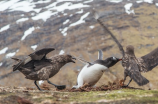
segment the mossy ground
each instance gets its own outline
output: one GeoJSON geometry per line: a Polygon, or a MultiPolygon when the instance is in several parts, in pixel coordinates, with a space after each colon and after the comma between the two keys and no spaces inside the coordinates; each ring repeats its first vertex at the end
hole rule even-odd
{"type": "Polygon", "coordinates": [[[50,104],[55,103],[57,104],[62,103],[67,104],[72,103],[70,104],[83,103],[117,103],[124,104],[143,103],[141,104],[148,103],[158,103],[158,90],[150,90],[132,89],[124,89],[120,88],[119,90],[98,91],[82,92],[72,92],[54,91],[45,91],[43,92],[35,90],[25,91],[6,92],[1,92],[0,95],[0,104],[4,104],[2,103],[9,104],[20,104],[16,98],[19,97],[20,97],[29,101],[33,103],[34,104],[50,104]]]}

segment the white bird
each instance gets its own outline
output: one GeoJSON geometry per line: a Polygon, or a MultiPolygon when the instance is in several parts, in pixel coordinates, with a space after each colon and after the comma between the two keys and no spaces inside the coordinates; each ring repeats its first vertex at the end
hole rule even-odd
{"type": "Polygon", "coordinates": [[[104,60],[103,59],[103,55],[101,50],[99,50],[98,53],[98,59],[96,61],[92,62],[93,63],[87,62],[86,64],[80,72],[77,79],[77,84],[78,85],[71,87],[76,89],[80,87],[81,87],[85,84],[88,84],[88,86],[92,86],[96,84],[99,80],[105,71],[106,70],[110,67],[114,65],[119,61],[123,59],[119,59],[115,57],[110,57],[104,60]]]}

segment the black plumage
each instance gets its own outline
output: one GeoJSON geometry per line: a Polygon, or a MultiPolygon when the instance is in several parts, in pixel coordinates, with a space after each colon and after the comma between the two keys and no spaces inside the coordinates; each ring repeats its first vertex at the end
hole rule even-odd
{"type": "Polygon", "coordinates": [[[31,56],[29,57],[28,58],[24,60],[20,60],[15,58],[11,58],[19,62],[16,66],[13,67],[13,71],[15,71],[22,65],[23,65],[28,62],[32,60],[37,60],[46,59],[46,55],[50,52],[56,49],[52,48],[45,48],[38,50],[33,53],[27,56],[31,56]]]}
{"type": "Polygon", "coordinates": [[[109,33],[113,39],[117,44],[121,52],[123,57],[122,60],[122,66],[123,66],[125,70],[124,71],[124,81],[125,81],[127,76],[129,76],[131,78],[129,82],[126,86],[128,86],[133,79],[139,86],[140,86],[144,85],[148,83],[150,82],[146,79],[146,78],[141,75],[141,72],[147,72],[151,70],[158,65],[158,48],[157,48],[151,52],[146,55],[143,56],[139,58],[136,58],[135,54],[134,53],[134,47],[132,45],[128,45],[126,48],[126,50],[125,52],[122,46],[115,37],[102,22],[98,19],[97,20],[102,27],[103,27],[105,31],[109,33]]]}
{"type": "Polygon", "coordinates": [[[46,56],[46,54],[50,52],[49,48],[47,52],[47,49],[43,49],[38,51],[37,51],[33,53],[31,56],[32,57],[37,57],[35,58],[40,60],[34,60],[33,58],[29,61],[27,63],[25,60],[21,60],[16,58],[11,58],[19,62],[15,65],[13,65],[13,70],[17,65],[20,66],[16,69],[23,73],[26,77],[26,78],[31,80],[35,80],[35,84],[39,90],[41,90],[37,84],[36,81],[43,80],[47,80],[48,83],[52,84],[59,89],[62,89],[66,87],[65,85],[56,85],[50,82],[48,79],[52,77],[59,72],[60,69],[66,64],[70,62],[71,62],[75,63],[73,59],[76,59],[70,55],[61,55],[55,56],[51,58],[48,59],[44,56],[46,56]],[[22,62],[26,62],[24,63],[20,65],[18,64],[22,62]],[[38,54],[41,58],[41,59],[38,58],[38,54]],[[46,51],[43,51],[44,50],[46,51]],[[41,51],[43,52],[40,52],[41,51]],[[37,55],[36,53],[37,52],[37,55]],[[44,57],[41,57],[42,56],[44,57]]]}
{"type": "Polygon", "coordinates": [[[52,48],[44,48],[42,49],[37,51],[29,55],[30,56],[32,60],[41,60],[42,58],[46,58],[46,55],[50,52],[56,49],[52,48]]]}

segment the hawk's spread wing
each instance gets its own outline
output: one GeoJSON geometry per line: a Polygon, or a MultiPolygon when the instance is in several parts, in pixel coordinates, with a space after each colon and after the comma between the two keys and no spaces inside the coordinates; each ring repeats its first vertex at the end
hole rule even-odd
{"type": "Polygon", "coordinates": [[[50,71],[52,68],[52,66],[48,66],[41,68],[39,71],[33,72],[26,76],[27,79],[36,80],[47,80],[49,77],[51,73],[51,71],[50,71]]]}
{"type": "Polygon", "coordinates": [[[151,70],[158,65],[158,46],[156,49],[146,55],[145,55],[140,58],[138,58],[138,60],[140,63],[142,67],[141,66],[142,70],[142,71],[146,72],[151,70]]]}
{"type": "Polygon", "coordinates": [[[127,68],[125,70],[128,74],[128,76],[132,79],[140,86],[147,84],[149,82],[146,78],[142,76],[140,72],[137,64],[135,60],[133,59],[135,58],[130,58],[128,64],[127,62],[126,66],[123,67],[127,68]]]}

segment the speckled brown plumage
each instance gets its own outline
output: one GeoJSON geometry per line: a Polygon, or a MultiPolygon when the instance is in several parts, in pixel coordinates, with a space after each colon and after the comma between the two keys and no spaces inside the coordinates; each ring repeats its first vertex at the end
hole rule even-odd
{"type": "Polygon", "coordinates": [[[141,75],[141,72],[147,72],[151,70],[158,65],[158,48],[157,48],[151,52],[146,55],[143,56],[139,58],[136,58],[135,54],[134,53],[134,47],[132,45],[128,45],[126,48],[126,49],[125,53],[121,44],[120,44],[113,34],[109,31],[107,27],[103,25],[103,24],[98,18],[98,21],[102,27],[103,27],[105,31],[109,33],[113,39],[117,44],[121,52],[123,57],[122,60],[122,66],[123,66],[125,70],[124,71],[124,81],[125,81],[127,76],[129,76],[131,79],[127,85],[128,87],[129,83],[133,80],[132,79],[140,86],[147,84],[149,82],[146,78],[141,75]]]}
{"type": "MultiPolygon", "coordinates": [[[[75,59],[75,58],[70,55],[61,55],[55,56],[51,58],[47,59],[46,56],[46,54],[50,52],[52,49],[51,50],[47,48],[48,49],[42,49],[33,53],[32,55],[31,53],[31,57],[35,57],[31,59],[22,60],[15,58],[11,58],[17,61],[19,62],[15,65],[13,65],[13,69],[15,69],[16,66],[16,70],[17,70],[18,70],[23,73],[26,77],[26,78],[31,80],[35,80],[35,85],[39,88],[37,89],[41,90],[36,83],[36,81],[41,80],[47,80],[48,82],[48,83],[52,84],[57,87],[62,87],[57,85],[56,85],[50,82],[48,79],[52,77],[59,72],[60,69],[66,64],[70,62],[76,63],[72,60],[75,59]],[[39,56],[41,58],[38,58],[38,54],[39,56]],[[43,52],[40,52],[41,51],[43,52]]],[[[15,70],[12,70],[14,71],[15,71],[15,70]]]]}
{"type": "Polygon", "coordinates": [[[39,61],[35,61],[28,63],[22,67],[26,69],[23,69],[25,70],[27,69],[28,71],[24,72],[23,70],[18,70],[20,71],[24,74],[25,74],[27,79],[36,80],[46,80],[50,78],[56,74],[58,73],[61,68],[62,67],[66,64],[70,62],[73,62],[72,57],[73,56],[67,55],[61,55],[53,57],[48,60],[49,59],[43,59],[39,61]],[[29,73],[28,72],[29,70],[30,68],[32,71],[32,72],[26,75],[25,73],[29,73]],[[34,64],[34,65],[32,64],[33,62],[34,64]]]}
{"type": "Polygon", "coordinates": [[[141,75],[140,66],[138,62],[138,60],[135,56],[134,51],[134,47],[130,45],[126,47],[126,51],[124,56],[123,57],[122,61],[122,65],[124,68],[125,69],[124,73],[124,77],[125,79],[123,80],[126,80],[127,75],[128,76],[132,79],[140,86],[147,84],[149,82],[146,78],[141,75]]]}

